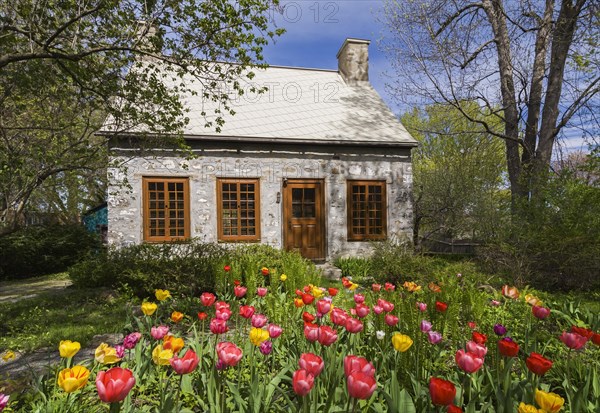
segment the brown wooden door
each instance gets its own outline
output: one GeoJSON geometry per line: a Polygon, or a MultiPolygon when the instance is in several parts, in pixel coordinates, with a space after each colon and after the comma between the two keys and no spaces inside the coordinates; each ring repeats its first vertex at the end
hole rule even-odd
{"type": "Polygon", "coordinates": [[[287,180],[283,186],[283,207],[284,245],[285,249],[297,251],[304,257],[315,260],[325,260],[325,230],[323,180],[287,180]]]}

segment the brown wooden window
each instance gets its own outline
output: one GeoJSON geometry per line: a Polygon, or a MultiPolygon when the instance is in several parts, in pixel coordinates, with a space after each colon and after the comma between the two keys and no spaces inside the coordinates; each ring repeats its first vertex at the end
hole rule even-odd
{"type": "Polygon", "coordinates": [[[386,195],[386,181],[359,181],[349,180],[347,184],[348,214],[348,239],[361,241],[364,240],[376,240],[385,239],[387,226],[386,221],[387,212],[386,195]]]}
{"type": "Polygon", "coordinates": [[[258,179],[217,179],[218,217],[218,237],[220,241],[256,241],[260,240],[260,214],[259,205],[260,201],[259,188],[260,184],[258,179]]]}
{"type": "Polygon", "coordinates": [[[188,178],[148,178],[143,178],[143,205],[144,241],[159,242],[183,240],[190,238],[189,199],[188,178]]]}

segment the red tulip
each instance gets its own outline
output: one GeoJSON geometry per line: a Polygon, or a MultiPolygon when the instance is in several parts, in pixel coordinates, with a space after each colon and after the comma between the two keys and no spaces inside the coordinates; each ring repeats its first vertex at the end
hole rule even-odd
{"type": "Polygon", "coordinates": [[[543,319],[547,318],[550,314],[550,309],[540,306],[536,305],[532,306],[532,312],[535,317],[539,319],[543,319]]]}
{"type": "Polygon", "coordinates": [[[487,340],[487,336],[484,334],[474,331],[472,334],[472,341],[473,341],[478,344],[483,345],[485,344],[487,340]]]}
{"type": "Polygon", "coordinates": [[[466,346],[467,350],[467,352],[475,355],[475,356],[483,359],[487,353],[488,350],[486,346],[477,343],[473,341],[469,341],[466,346]]]}
{"type": "Polygon", "coordinates": [[[358,317],[363,318],[367,316],[369,314],[370,310],[369,306],[368,306],[364,304],[357,304],[355,310],[356,308],[356,313],[358,317]]]}
{"type": "Polygon", "coordinates": [[[171,365],[177,374],[182,375],[191,373],[197,366],[199,362],[199,358],[193,350],[188,349],[183,358],[178,358],[176,355],[172,358],[169,361],[171,365]]]}
{"type": "Polygon", "coordinates": [[[358,294],[358,293],[353,296],[355,297],[353,297],[356,304],[360,304],[364,303],[365,299],[365,298],[363,294],[358,294]]]}
{"type": "Polygon", "coordinates": [[[219,301],[215,303],[215,310],[217,311],[230,310],[230,306],[227,302],[221,301],[219,301]]]}
{"type": "Polygon", "coordinates": [[[298,363],[300,368],[305,370],[309,373],[317,378],[322,371],[324,367],[324,363],[322,358],[312,353],[303,353],[300,358],[298,363]]]}
{"type": "Polygon", "coordinates": [[[337,339],[337,333],[334,329],[329,326],[324,325],[326,326],[320,326],[319,329],[318,340],[320,344],[325,346],[329,346],[334,343],[337,339]]]}
{"type": "Polygon", "coordinates": [[[384,318],[385,323],[390,326],[395,326],[399,322],[399,318],[398,317],[391,314],[386,314],[384,318]]]}
{"type": "Polygon", "coordinates": [[[305,323],[304,326],[304,334],[308,341],[310,342],[314,342],[318,340],[319,336],[319,326],[315,324],[311,323],[305,323]]]}
{"type": "Polygon", "coordinates": [[[455,356],[455,360],[459,368],[468,373],[474,373],[482,367],[484,360],[481,358],[473,354],[460,349],[457,352],[455,356]]]}
{"type": "Polygon", "coordinates": [[[363,324],[360,320],[352,318],[347,318],[345,327],[348,332],[353,333],[358,333],[362,331],[363,329],[363,324]]]}
{"type": "Polygon", "coordinates": [[[526,360],[526,364],[529,370],[538,376],[542,376],[551,368],[553,363],[548,359],[545,358],[541,355],[537,353],[532,352],[526,360]]]}
{"type": "Polygon", "coordinates": [[[131,370],[118,367],[114,367],[106,371],[99,371],[96,380],[96,385],[99,396],[102,401],[106,403],[115,403],[124,400],[134,385],[136,381],[131,370]]]}
{"type": "Polygon", "coordinates": [[[315,298],[312,295],[307,293],[303,293],[302,296],[302,300],[305,305],[309,305],[313,302],[315,298]]]}
{"type": "Polygon", "coordinates": [[[247,291],[247,288],[242,286],[235,286],[234,289],[234,293],[237,298],[241,298],[245,296],[247,291]]]}
{"type": "Polygon", "coordinates": [[[375,369],[372,363],[362,357],[353,355],[349,355],[344,358],[344,372],[347,377],[354,372],[360,372],[371,376],[375,376],[375,369]]]}
{"type": "Polygon", "coordinates": [[[300,396],[306,396],[310,392],[314,385],[314,376],[308,372],[304,369],[299,369],[294,372],[293,377],[292,383],[294,392],[300,396]]]}
{"type": "Polygon", "coordinates": [[[501,355],[505,357],[516,357],[518,353],[519,349],[519,345],[510,338],[504,338],[498,341],[498,349],[501,355]]]}
{"type": "Polygon", "coordinates": [[[224,267],[224,271],[227,272],[228,272],[232,269],[231,268],[229,265],[225,265],[224,267]]]}
{"type": "Polygon", "coordinates": [[[204,292],[200,297],[200,300],[203,306],[208,306],[206,307],[213,305],[215,302],[216,298],[214,294],[208,292],[204,292]]]}
{"type": "Polygon", "coordinates": [[[375,378],[371,375],[366,374],[361,372],[354,372],[347,376],[347,387],[350,398],[351,397],[359,399],[368,399],[372,395],[375,390],[377,386],[375,378]]]}
{"type": "Polygon", "coordinates": [[[227,322],[224,320],[216,318],[212,319],[209,325],[210,331],[214,334],[223,334],[227,332],[228,331],[227,322]]]}
{"type": "Polygon", "coordinates": [[[331,287],[329,289],[328,287],[328,292],[331,297],[332,295],[332,297],[337,295],[338,293],[338,289],[331,287]]]}
{"type": "Polygon", "coordinates": [[[443,406],[447,406],[453,403],[456,394],[456,390],[455,386],[452,382],[439,378],[431,377],[429,384],[429,390],[433,405],[443,406]]]}
{"type": "Polygon", "coordinates": [[[264,276],[268,276],[269,274],[270,273],[268,268],[264,267],[261,270],[262,275],[264,276]]]}
{"type": "Polygon", "coordinates": [[[305,311],[304,313],[303,311],[302,317],[303,321],[307,323],[311,323],[314,322],[315,318],[315,316],[305,311]]]}
{"type": "Polygon", "coordinates": [[[387,291],[394,291],[395,289],[395,285],[388,282],[386,282],[384,286],[384,289],[387,291]]]}
{"type": "Polygon", "coordinates": [[[260,328],[264,327],[267,323],[268,321],[267,317],[263,314],[253,314],[251,318],[251,322],[252,326],[256,328],[260,328]]]}
{"type": "Polygon", "coordinates": [[[345,311],[340,308],[335,307],[330,313],[330,318],[333,323],[337,325],[344,326],[345,326],[346,321],[349,316],[348,315],[345,311]]]}
{"type": "Polygon", "coordinates": [[[596,333],[594,333],[592,337],[592,342],[596,345],[600,346],[600,334],[596,333]]]}
{"type": "Polygon", "coordinates": [[[244,306],[240,306],[239,313],[239,315],[246,319],[248,319],[252,317],[254,315],[255,309],[253,306],[243,305],[244,306]]]}
{"type": "Polygon", "coordinates": [[[471,321],[467,323],[469,328],[473,330],[475,330],[477,327],[476,323],[471,321]]]}
{"type": "Polygon", "coordinates": [[[234,286],[240,286],[241,284],[242,283],[238,280],[234,280],[234,282],[233,280],[234,286]]]}
{"type": "Polygon", "coordinates": [[[204,312],[198,312],[198,316],[197,314],[199,320],[203,321],[204,320],[208,317],[208,314],[204,312]]]}
{"type": "Polygon", "coordinates": [[[588,340],[591,339],[594,334],[594,333],[591,329],[581,328],[583,327],[572,326],[571,329],[571,333],[575,333],[580,335],[588,339],[588,340]]]}
{"type": "Polygon", "coordinates": [[[230,342],[221,342],[216,345],[216,350],[218,358],[221,362],[227,366],[236,366],[241,359],[243,354],[241,349],[234,344],[230,342]]]}
{"type": "Polygon", "coordinates": [[[560,340],[568,347],[574,350],[578,350],[585,346],[588,340],[588,338],[576,333],[568,333],[563,331],[562,335],[560,336],[560,340]]]}
{"type": "Polygon", "coordinates": [[[436,305],[436,310],[439,312],[444,312],[447,310],[448,304],[444,303],[445,302],[436,301],[435,307],[436,305]]]}
{"type": "Polygon", "coordinates": [[[382,307],[385,312],[389,312],[393,311],[394,307],[394,304],[382,299],[378,299],[377,304],[378,306],[382,307]]]}
{"type": "Polygon", "coordinates": [[[323,299],[317,301],[316,306],[318,312],[322,314],[328,314],[331,309],[331,302],[327,300],[323,299]]]}
{"type": "Polygon", "coordinates": [[[453,405],[448,405],[447,409],[447,413],[463,413],[463,410],[459,407],[455,405],[451,404],[453,405]]]}

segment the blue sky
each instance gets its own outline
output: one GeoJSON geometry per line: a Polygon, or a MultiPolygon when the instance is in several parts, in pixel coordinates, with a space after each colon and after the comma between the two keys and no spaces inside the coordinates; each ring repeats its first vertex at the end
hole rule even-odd
{"type": "Polygon", "coordinates": [[[349,37],[372,40],[369,49],[369,74],[371,83],[391,108],[398,112],[399,108],[385,89],[384,72],[390,72],[391,67],[385,56],[379,49],[377,44],[385,29],[384,25],[378,19],[378,15],[382,15],[384,0],[347,0],[343,1],[321,0],[281,0],[282,13],[275,11],[271,15],[277,27],[284,27],[288,31],[276,40],[276,43],[268,46],[265,52],[265,60],[272,65],[307,67],[338,70],[336,55],[344,40],[349,37]]]}
{"type": "MultiPolygon", "coordinates": [[[[386,56],[380,49],[379,42],[386,34],[386,27],[381,21],[385,0],[281,0],[280,11],[272,11],[272,18],[277,27],[283,27],[288,31],[265,49],[265,58],[267,63],[274,65],[320,68],[337,70],[336,54],[345,39],[349,37],[371,40],[369,51],[369,81],[394,112],[398,114],[410,109],[397,103],[391,94],[387,92],[385,86],[395,74],[386,56]]],[[[581,138],[581,132],[575,129],[565,130],[567,138],[562,147],[568,150],[587,149],[587,145],[581,138]]]]}

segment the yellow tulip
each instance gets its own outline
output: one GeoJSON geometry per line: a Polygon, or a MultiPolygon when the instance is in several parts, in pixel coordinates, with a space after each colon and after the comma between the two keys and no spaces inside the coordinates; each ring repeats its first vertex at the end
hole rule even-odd
{"type": "Polygon", "coordinates": [[[261,343],[269,339],[269,332],[265,330],[258,328],[252,328],[250,331],[249,336],[251,343],[255,345],[256,346],[260,346],[261,343]]]}
{"type": "Polygon", "coordinates": [[[523,402],[522,401],[519,405],[518,409],[518,413],[541,413],[535,406],[526,404],[523,402]]]}
{"type": "Polygon", "coordinates": [[[65,392],[70,393],[80,389],[85,386],[88,380],[90,373],[89,369],[79,365],[77,365],[72,368],[66,368],[61,371],[58,376],[58,384],[65,392]]]}
{"type": "Polygon", "coordinates": [[[155,303],[149,302],[143,302],[141,306],[142,311],[145,315],[150,316],[157,310],[157,306],[155,303]]]}
{"type": "Polygon", "coordinates": [[[59,349],[60,357],[65,358],[71,358],[80,350],[81,346],[79,342],[73,342],[69,340],[64,340],[60,342],[58,349],[59,349]]]}
{"type": "Polygon", "coordinates": [[[348,289],[352,291],[357,289],[360,286],[357,284],[352,282],[351,281],[349,286],[348,289]]]}
{"type": "Polygon", "coordinates": [[[323,296],[323,291],[320,287],[314,286],[311,285],[311,291],[313,296],[318,299],[319,298],[323,296]]]}
{"type": "Polygon", "coordinates": [[[173,351],[169,349],[164,349],[162,345],[158,345],[153,349],[152,356],[153,362],[158,365],[170,365],[170,360],[174,355],[173,351]]]}
{"type": "Polygon", "coordinates": [[[287,279],[287,275],[285,274],[281,274],[280,277],[280,281],[285,282],[287,279]]]}
{"type": "Polygon", "coordinates": [[[95,350],[95,360],[102,364],[113,364],[120,361],[122,359],[117,356],[116,349],[112,347],[105,343],[101,343],[95,350]]]}
{"type": "Polygon", "coordinates": [[[16,358],[16,354],[13,351],[9,350],[2,355],[2,360],[6,362],[7,362],[16,358]]]}
{"type": "Polygon", "coordinates": [[[564,404],[565,400],[556,393],[546,392],[536,389],[535,396],[535,401],[543,411],[550,413],[555,413],[561,410],[561,409],[564,404]]]}
{"type": "Polygon", "coordinates": [[[420,286],[414,282],[410,281],[411,282],[408,281],[404,282],[403,286],[407,291],[412,292],[416,292],[421,290],[421,286],[420,286]]]}
{"type": "Polygon", "coordinates": [[[171,294],[170,294],[169,290],[156,289],[155,292],[156,299],[159,301],[163,301],[169,298],[171,298],[171,294]]]}
{"type": "Polygon", "coordinates": [[[543,305],[542,301],[538,298],[531,294],[527,294],[526,296],[525,294],[525,301],[529,304],[533,306],[534,305],[541,306],[543,305]]]}
{"type": "Polygon", "coordinates": [[[177,354],[184,346],[184,340],[181,338],[176,338],[176,337],[172,335],[168,335],[163,338],[163,348],[169,350],[170,350],[175,354],[177,354]]]}
{"type": "Polygon", "coordinates": [[[413,340],[407,335],[406,335],[398,333],[393,335],[391,339],[392,341],[393,346],[397,351],[401,352],[405,352],[412,346],[413,342],[413,340]]]}

